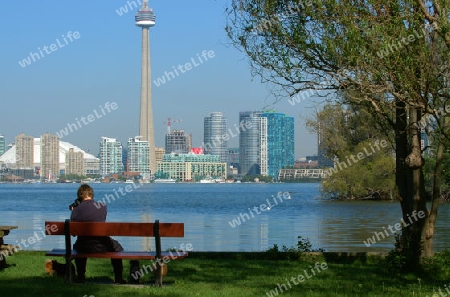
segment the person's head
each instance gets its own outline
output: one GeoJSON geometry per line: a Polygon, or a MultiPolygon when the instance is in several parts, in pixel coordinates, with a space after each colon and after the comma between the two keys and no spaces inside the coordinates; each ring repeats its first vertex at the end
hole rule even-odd
{"type": "Polygon", "coordinates": [[[91,188],[88,184],[84,184],[79,187],[77,192],[77,196],[80,201],[84,200],[84,199],[89,197],[93,199],[94,197],[94,191],[92,187],[91,188]]]}

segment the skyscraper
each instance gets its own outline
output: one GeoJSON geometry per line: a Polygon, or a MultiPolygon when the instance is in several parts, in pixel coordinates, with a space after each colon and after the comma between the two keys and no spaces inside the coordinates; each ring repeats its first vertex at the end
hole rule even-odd
{"type": "Polygon", "coordinates": [[[239,122],[252,122],[252,129],[248,129],[243,131],[239,134],[239,159],[240,173],[244,175],[251,174],[260,174],[261,172],[260,166],[261,152],[261,117],[262,111],[246,111],[239,113],[239,122]]]}
{"type": "Polygon", "coordinates": [[[240,122],[251,122],[253,128],[241,131],[239,139],[239,159],[240,173],[247,175],[261,174],[265,176],[270,176],[277,178],[279,170],[288,165],[294,165],[294,117],[289,117],[282,113],[272,112],[250,111],[240,112],[239,117],[240,122]]]}
{"type": "Polygon", "coordinates": [[[149,151],[148,142],[141,140],[141,136],[137,136],[133,138],[129,138],[128,142],[127,159],[127,172],[138,172],[142,175],[147,175],[146,178],[150,178],[148,176],[150,172],[148,159],[149,155],[149,151]]]}
{"type": "Polygon", "coordinates": [[[59,152],[60,145],[60,141],[58,135],[52,135],[48,133],[41,135],[40,141],[41,149],[41,154],[40,158],[41,164],[40,173],[41,177],[46,179],[51,180],[55,179],[60,174],[59,169],[60,169],[59,164],[60,150],[59,152]]]}
{"type": "Polygon", "coordinates": [[[142,28],[142,63],[141,86],[140,115],[140,128],[139,133],[144,141],[148,141],[149,153],[149,167],[153,175],[157,169],[155,153],[155,146],[154,133],[152,109],[152,105],[151,72],[150,67],[151,63],[150,56],[149,28],[155,25],[155,15],[152,9],[148,8],[148,0],[144,0],[142,4],[142,8],[138,11],[135,17],[136,25],[137,26],[142,28]]]}
{"type": "Polygon", "coordinates": [[[165,148],[165,152],[170,153],[181,153],[185,154],[190,152],[192,145],[192,136],[188,134],[187,134],[182,130],[174,130],[167,134],[166,133],[165,148]]]}
{"type": "Polygon", "coordinates": [[[227,134],[227,124],[226,120],[221,112],[212,112],[209,116],[204,118],[204,140],[203,144],[204,150],[204,154],[220,155],[220,162],[227,162],[228,157],[227,146],[227,140],[231,136],[227,134]]]}
{"type": "MultiPolygon", "coordinates": [[[[265,112],[261,114],[262,119],[266,119],[266,124],[261,124],[261,140],[266,142],[266,149],[262,143],[261,153],[265,152],[266,161],[261,163],[261,174],[278,178],[278,171],[284,167],[289,165],[293,166],[295,160],[294,147],[294,118],[281,113],[273,112],[265,112]]],[[[265,160],[261,157],[261,161],[265,160]]]]}
{"type": "Polygon", "coordinates": [[[5,138],[4,136],[0,134],[0,156],[4,154],[5,152],[6,147],[5,138]]]}
{"type": "Polygon", "coordinates": [[[66,165],[65,174],[67,175],[71,174],[80,175],[85,175],[84,160],[84,156],[83,152],[75,152],[73,148],[70,148],[68,152],[66,153],[65,158],[66,165]]]}
{"type": "Polygon", "coordinates": [[[16,164],[17,168],[22,169],[29,168],[33,168],[34,158],[34,136],[27,136],[23,133],[16,136],[15,139],[15,154],[16,164]]]}
{"type": "Polygon", "coordinates": [[[100,145],[100,174],[104,176],[111,174],[119,173],[123,171],[122,154],[122,147],[121,143],[114,138],[102,137],[100,145]]]}

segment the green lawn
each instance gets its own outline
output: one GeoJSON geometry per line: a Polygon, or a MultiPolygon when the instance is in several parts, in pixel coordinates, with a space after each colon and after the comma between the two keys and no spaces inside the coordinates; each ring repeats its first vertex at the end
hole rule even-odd
{"type": "MultiPolygon", "coordinates": [[[[278,288],[279,296],[425,296],[432,296],[440,287],[445,294],[446,286],[450,286],[449,267],[429,267],[427,272],[419,275],[410,274],[401,276],[386,271],[380,260],[373,258],[365,260],[346,261],[335,259],[326,263],[327,269],[322,270],[325,266],[319,266],[315,271],[316,275],[312,277],[311,268],[316,263],[325,263],[323,256],[294,261],[284,260],[263,260],[259,254],[241,253],[191,253],[186,259],[173,261],[168,264],[169,272],[164,280],[166,284],[162,289],[151,285],[153,275],[149,274],[141,279],[142,285],[112,285],[113,274],[111,265],[108,259],[88,259],[87,283],[69,285],[60,277],[49,277],[44,270],[44,263],[47,258],[43,252],[21,251],[7,258],[8,267],[0,271],[0,296],[75,296],[79,297],[124,296],[268,296],[270,291],[278,288]],[[303,275],[304,281],[299,284],[298,275],[303,275]],[[279,283],[283,293],[278,287],[279,283]],[[296,278],[294,283],[292,277],[296,278]]],[[[124,277],[128,279],[129,263],[124,260],[124,277]]],[[[438,266],[449,263],[450,256],[444,260],[440,259],[438,266]]],[[[150,263],[141,261],[141,265],[150,263]]],[[[274,290],[271,296],[276,296],[274,290]]],[[[59,262],[64,262],[60,257],[59,262]]]]}

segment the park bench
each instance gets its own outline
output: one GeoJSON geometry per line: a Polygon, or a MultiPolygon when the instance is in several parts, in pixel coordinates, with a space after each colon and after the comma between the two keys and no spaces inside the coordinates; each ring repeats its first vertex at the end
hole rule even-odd
{"type": "Polygon", "coordinates": [[[65,249],[54,249],[46,253],[46,256],[61,256],[65,257],[66,265],[66,278],[69,283],[72,279],[72,273],[70,268],[72,259],[77,258],[109,258],[137,260],[156,260],[158,264],[156,264],[155,283],[158,286],[162,286],[161,259],[165,263],[171,260],[182,259],[188,255],[186,251],[166,252],[161,251],[161,237],[184,237],[184,223],[160,223],[158,219],[153,223],[123,222],[73,222],[68,219],[64,222],[50,221],[45,222],[46,235],[65,235],[65,249]],[[155,247],[156,251],[129,251],[113,252],[91,253],[80,253],[72,249],[71,236],[124,236],[151,237],[155,237],[155,247]]]}
{"type": "Polygon", "coordinates": [[[7,266],[6,262],[6,258],[8,255],[13,253],[13,251],[16,247],[11,244],[5,244],[4,241],[4,236],[7,236],[10,232],[10,230],[15,229],[17,229],[17,226],[0,226],[0,269],[4,268],[7,266]]]}

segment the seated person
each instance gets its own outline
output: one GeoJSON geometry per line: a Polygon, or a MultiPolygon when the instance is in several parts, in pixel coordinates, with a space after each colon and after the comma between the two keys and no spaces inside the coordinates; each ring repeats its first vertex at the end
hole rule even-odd
{"type": "MultiPolygon", "coordinates": [[[[105,222],[107,214],[107,209],[106,204],[100,203],[94,204],[94,191],[89,185],[83,184],[78,189],[77,193],[79,204],[75,203],[71,206],[72,213],[71,216],[71,221],[86,222],[105,222]]],[[[77,252],[112,252],[123,251],[123,247],[115,240],[109,237],[79,236],[78,237],[73,247],[77,252]]],[[[115,283],[119,283],[122,284],[127,282],[122,278],[123,266],[122,259],[111,259],[112,264],[115,277],[115,283]]],[[[85,282],[85,275],[87,258],[75,258],[75,261],[77,273],[77,282],[85,282]]]]}

